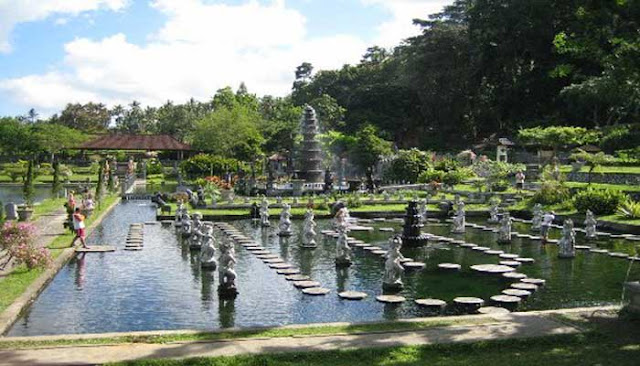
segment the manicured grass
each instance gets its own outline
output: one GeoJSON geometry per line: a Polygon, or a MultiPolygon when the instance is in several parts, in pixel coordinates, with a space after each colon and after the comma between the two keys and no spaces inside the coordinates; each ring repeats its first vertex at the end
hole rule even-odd
{"type": "Polygon", "coordinates": [[[64,198],[50,198],[42,201],[34,206],[34,211],[33,218],[34,220],[43,215],[49,214],[57,211],[64,208],[64,204],[67,200],[64,198]]]}
{"type": "Polygon", "coordinates": [[[440,319],[417,321],[383,322],[377,323],[346,325],[318,325],[299,327],[288,327],[209,332],[166,334],[168,335],[149,335],[78,339],[65,339],[38,341],[7,341],[0,338],[0,349],[12,349],[72,345],[113,344],[138,343],[160,344],[183,341],[210,341],[253,338],[276,338],[300,336],[310,336],[369,333],[401,331],[411,331],[462,324],[469,325],[477,325],[484,324],[494,321],[488,318],[466,319],[440,319]]]}
{"type": "MultiPolygon", "coordinates": [[[[86,182],[88,177],[92,183],[97,181],[97,174],[73,174],[69,179],[70,182],[86,182]]],[[[53,183],[53,176],[49,175],[38,175],[35,180],[36,183],[53,183]]],[[[11,179],[8,175],[0,174],[0,183],[16,183],[22,184],[23,182],[22,178],[19,178],[14,182],[11,179]]]]}
{"type": "MultiPolygon", "coordinates": [[[[640,174],[640,166],[600,166],[595,169],[593,173],[595,174],[602,173],[615,173],[636,174],[640,174]]],[[[567,173],[572,171],[572,167],[569,165],[565,165],[560,167],[560,172],[567,173]]],[[[580,171],[586,173],[589,171],[589,167],[583,166],[580,171]]]]}
{"type": "Polygon", "coordinates": [[[575,182],[565,182],[566,186],[570,188],[585,188],[589,187],[597,189],[609,189],[625,191],[630,192],[640,192],[640,185],[629,185],[615,184],[611,184],[591,183],[589,186],[587,183],[575,182]]]}
{"type": "Polygon", "coordinates": [[[231,357],[197,358],[182,360],[145,360],[117,363],[111,365],[145,366],[220,365],[229,366],[252,365],[272,365],[285,366],[290,365],[325,366],[348,365],[352,366],[387,365],[417,366],[428,365],[448,366],[487,365],[529,365],[533,366],[546,365],[637,365],[640,357],[640,345],[627,342],[618,342],[595,332],[581,335],[559,335],[528,339],[518,339],[498,341],[487,341],[472,343],[460,343],[382,348],[349,349],[349,344],[344,344],[345,350],[314,352],[302,352],[235,356],[231,357]]]}

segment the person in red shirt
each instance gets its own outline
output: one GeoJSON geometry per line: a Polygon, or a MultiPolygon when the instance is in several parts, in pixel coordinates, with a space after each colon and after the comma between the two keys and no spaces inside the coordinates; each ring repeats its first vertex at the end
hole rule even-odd
{"type": "Polygon", "coordinates": [[[83,248],[88,248],[85,241],[85,222],[84,224],[85,217],[80,211],[80,207],[76,207],[73,216],[72,216],[74,228],[76,232],[76,235],[71,244],[71,246],[74,246],[77,239],[80,239],[83,248]]]}

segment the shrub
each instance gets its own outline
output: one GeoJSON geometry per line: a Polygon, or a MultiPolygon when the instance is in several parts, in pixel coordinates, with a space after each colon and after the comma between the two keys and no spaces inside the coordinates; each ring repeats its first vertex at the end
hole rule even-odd
{"type": "Polygon", "coordinates": [[[474,175],[473,171],[467,168],[460,168],[458,169],[452,170],[445,173],[444,177],[442,179],[442,183],[452,186],[460,183],[464,180],[473,177],[474,175]]]}
{"type": "Polygon", "coordinates": [[[606,132],[599,142],[602,149],[608,152],[612,152],[616,150],[625,149],[632,149],[640,145],[640,125],[624,125],[615,127],[606,132]]]}
{"type": "Polygon", "coordinates": [[[155,159],[150,159],[147,163],[147,173],[148,175],[153,174],[163,174],[163,167],[159,160],[155,159]]]}
{"type": "Polygon", "coordinates": [[[52,259],[49,251],[45,248],[36,247],[34,243],[35,227],[32,223],[24,223],[6,222],[0,230],[0,246],[4,249],[19,263],[24,263],[29,269],[37,267],[44,267],[49,265],[52,259]]]}
{"type": "Polygon", "coordinates": [[[213,175],[221,175],[227,172],[235,172],[240,168],[244,168],[244,165],[237,160],[224,158],[220,156],[205,154],[199,154],[182,162],[180,167],[186,176],[190,179],[195,179],[201,177],[213,175]]]}
{"type": "Polygon", "coordinates": [[[443,171],[439,170],[429,169],[429,170],[422,172],[418,178],[418,182],[421,183],[429,183],[434,182],[441,183],[443,180],[446,173],[443,171]]]}
{"type": "Polygon", "coordinates": [[[491,191],[496,192],[502,192],[506,191],[509,187],[510,185],[509,181],[502,179],[500,180],[492,181],[489,185],[491,191]]]}
{"type": "Polygon", "coordinates": [[[384,177],[388,180],[412,182],[416,182],[421,174],[430,168],[431,154],[414,148],[410,150],[400,150],[397,155],[392,161],[384,173],[384,177]]]}
{"type": "Polygon", "coordinates": [[[446,172],[458,169],[459,168],[461,164],[456,160],[448,158],[443,158],[435,162],[434,167],[435,170],[442,171],[446,172]]]}
{"type": "Polygon", "coordinates": [[[640,219],[640,203],[632,200],[628,199],[622,202],[618,208],[618,213],[622,216],[629,219],[640,219]]]}
{"type": "Polygon", "coordinates": [[[552,205],[557,204],[570,199],[570,193],[567,187],[560,182],[551,180],[542,182],[539,190],[532,196],[531,201],[534,203],[539,203],[545,205],[552,205]]]}
{"type": "Polygon", "coordinates": [[[574,196],[574,207],[580,212],[585,212],[590,209],[595,215],[607,215],[615,213],[619,205],[627,199],[626,195],[617,190],[603,189],[594,189],[590,188],[579,192],[574,196]]]}

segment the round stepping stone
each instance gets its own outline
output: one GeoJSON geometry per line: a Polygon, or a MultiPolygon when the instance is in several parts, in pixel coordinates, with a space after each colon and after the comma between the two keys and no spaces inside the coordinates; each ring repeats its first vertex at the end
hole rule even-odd
{"type": "Polygon", "coordinates": [[[515,259],[515,260],[521,263],[526,264],[534,263],[535,261],[535,259],[526,257],[519,257],[515,259]]]}
{"type": "Polygon", "coordinates": [[[140,251],[144,248],[141,246],[132,246],[130,247],[125,247],[124,250],[127,251],[140,251]]]}
{"type": "Polygon", "coordinates": [[[406,301],[406,298],[402,296],[394,295],[380,295],[376,297],[376,300],[380,302],[392,304],[396,304],[401,303],[406,301]]]}
{"type": "Polygon", "coordinates": [[[288,281],[309,281],[310,279],[310,277],[306,275],[299,274],[295,274],[293,275],[289,275],[285,276],[285,279],[288,281]]]}
{"type": "Polygon", "coordinates": [[[278,255],[272,254],[259,254],[261,255],[256,255],[256,258],[261,259],[274,259],[278,258],[278,255]]]}
{"type": "Polygon", "coordinates": [[[302,291],[304,294],[314,296],[319,296],[328,294],[330,291],[329,289],[320,287],[314,287],[310,288],[304,288],[302,291]]]}
{"type": "Polygon", "coordinates": [[[590,246],[580,245],[576,245],[575,248],[577,250],[590,250],[591,248],[590,246]]]}
{"type": "Polygon", "coordinates": [[[505,259],[514,259],[519,258],[519,255],[515,254],[505,253],[501,254],[500,253],[499,257],[505,259]]]}
{"type": "Polygon", "coordinates": [[[292,282],[295,287],[300,288],[305,288],[320,287],[320,283],[316,281],[307,280],[304,280],[300,281],[294,281],[292,282]]]}
{"type": "Polygon", "coordinates": [[[273,263],[269,264],[269,267],[273,269],[288,269],[292,267],[292,265],[287,263],[273,263]]]}
{"type": "Polygon", "coordinates": [[[510,296],[515,296],[523,298],[525,298],[531,295],[533,293],[532,292],[525,290],[516,289],[510,288],[512,289],[507,289],[502,291],[502,294],[510,296]]]}
{"type": "Polygon", "coordinates": [[[494,302],[502,304],[511,305],[519,304],[522,300],[521,298],[516,296],[502,295],[496,295],[489,298],[494,302]]]}
{"type": "Polygon", "coordinates": [[[466,244],[466,242],[462,240],[452,240],[451,243],[454,244],[462,246],[464,244],[466,244]]]}
{"type": "Polygon", "coordinates": [[[509,272],[514,272],[515,270],[514,268],[507,266],[503,265],[487,264],[482,264],[478,265],[472,265],[470,268],[475,271],[485,273],[495,274],[499,274],[509,272]]]}
{"type": "Polygon", "coordinates": [[[473,308],[477,308],[482,306],[483,304],[484,306],[484,300],[480,298],[474,297],[457,297],[453,299],[453,301],[456,305],[467,308],[469,307],[473,308]]]}
{"type": "Polygon", "coordinates": [[[504,278],[516,280],[520,280],[528,277],[527,276],[527,275],[522,273],[514,272],[506,272],[508,273],[503,273],[502,276],[504,278]]]}
{"type": "Polygon", "coordinates": [[[264,251],[267,249],[261,246],[257,246],[255,247],[246,247],[246,250],[251,252],[264,251]]]}
{"type": "Polygon", "coordinates": [[[604,249],[593,248],[589,249],[589,252],[599,254],[604,254],[608,253],[608,250],[604,249]]]}
{"type": "Polygon", "coordinates": [[[538,286],[542,286],[546,284],[546,280],[537,278],[525,278],[520,280],[520,282],[524,283],[533,284],[538,286]]]}
{"type": "Polygon", "coordinates": [[[367,243],[362,242],[360,243],[355,243],[354,246],[358,248],[364,248],[371,247],[371,245],[367,243]]]}
{"type": "Polygon", "coordinates": [[[426,265],[425,263],[421,262],[406,262],[401,265],[407,270],[416,270],[423,269],[426,265]]]}
{"type": "Polygon", "coordinates": [[[388,253],[387,252],[386,250],[375,250],[370,252],[372,253],[372,254],[384,256],[388,253]]]}
{"type": "Polygon", "coordinates": [[[415,260],[412,258],[405,257],[403,258],[399,259],[400,263],[412,262],[415,260]]]}
{"type": "Polygon", "coordinates": [[[276,272],[281,275],[292,275],[299,274],[301,270],[293,268],[289,268],[287,269],[278,269],[276,272]]]}
{"type": "Polygon", "coordinates": [[[346,291],[338,293],[338,296],[343,299],[350,300],[355,300],[353,301],[361,300],[367,297],[368,296],[367,294],[363,292],[353,291],[346,291]]]}
{"type": "Polygon", "coordinates": [[[611,252],[607,254],[611,257],[618,258],[625,258],[625,259],[629,257],[629,254],[618,252],[611,252]]]}
{"type": "Polygon", "coordinates": [[[547,239],[546,243],[547,242],[549,244],[558,244],[559,240],[555,239],[547,239]]]}
{"type": "Polygon", "coordinates": [[[478,246],[474,246],[476,247],[472,247],[472,250],[481,252],[485,252],[489,250],[491,250],[492,249],[488,247],[478,246]]]}
{"type": "Polygon", "coordinates": [[[394,232],[395,230],[393,228],[383,227],[378,229],[380,230],[378,231],[383,232],[394,232]]]}
{"type": "Polygon", "coordinates": [[[503,251],[499,250],[488,250],[483,252],[485,253],[483,254],[492,255],[499,255],[504,253],[503,251]]]}
{"type": "Polygon", "coordinates": [[[438,299],[434,299],[428,298],[430,299],[417,299],[416,298],[415,303],[421,306],[431,308],[436,308],[441,309],[445,307],[446,306],[446,302],[442,300],[438,299]]]}
{"type": "Polygon", "coordinates": [[[517,267],[521,265],[523,263],[516,261],[500,261],[499,263],[500,265],[504,265],[512,267],[517,267]]]}
{"type": "Polygon", "coordinates": [[[461,269],[461,265],[460,264],[450,263],[440,263],[439,265],[438,263],[438,268],[444,270],[452,270],[457,271],[461,269]]]}
{"type": "Polygon", "coordinates": [[[633,261],[640,261],[640,257],[637,256],[633,257],[631,257],[631,256],[627,258],[628,260],[633,261]]]}
{"type": "Polygon", "coordinates": [[[502,307],[486,306],[488,307],[481,307],[476,311],[481,314],[492,315],[499,315],[508,314],[511,312],[507,309],[502,307]]]}
{"type": "Polygon", "coordinates": [[[269,264],[270,264],[284,263],[284,260],[280,258],[274,258],[270,259],[264,259],[263,262],[269,264]]]}
{"type": "Polygon", "coordinates": [[[530,235],[530,239],[533,240],[540,240],[543,239],[539,236],[530,235]]]}
{"type": "Polygon", "coordinates": [[[270,251],[266,250],[261,250],[259,251],[252,251],[251,253],[257,256],[260,255],[266,255],[270,254],[270,251]]]}
{"type": "Polygon", "coordinates": [[[371,246],[363,248],[368,251],[373,251],[382,250],[382,248],[375,246],[371,246]]]}
{"type": "Polygon", "coordinates": [[[537,290],[538,288],[538,286],[534,284],[518,282],[519,283],[514,283],[510,285],[513,288],[523,290],[532,291],[532,292],[537,290]]]}

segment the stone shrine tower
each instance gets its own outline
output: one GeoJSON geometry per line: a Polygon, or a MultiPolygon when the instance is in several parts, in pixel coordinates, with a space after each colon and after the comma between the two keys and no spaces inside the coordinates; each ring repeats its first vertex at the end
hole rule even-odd
{"type": "Polygon", "coordinates": [[[317,139],[318,130],[319,128],[315,110],[311,106],[307,105],[305,107],[303,119],[301,127],[301,132],[303,139],[298,153],[297,172],[297,178],[303,180],[307,183],[323,183],[322,154],[320,143],[317,139]]]}

